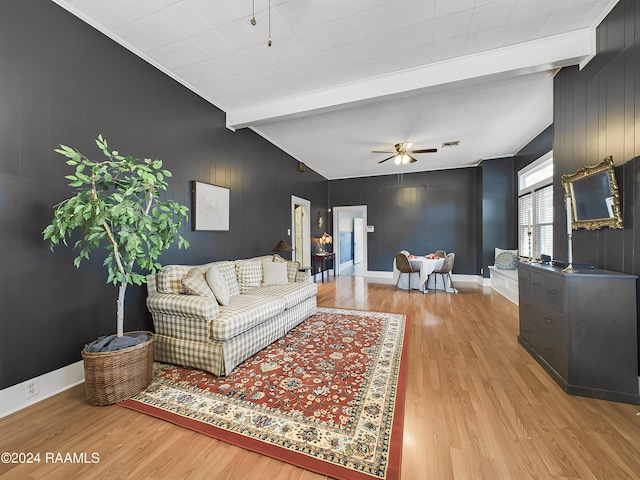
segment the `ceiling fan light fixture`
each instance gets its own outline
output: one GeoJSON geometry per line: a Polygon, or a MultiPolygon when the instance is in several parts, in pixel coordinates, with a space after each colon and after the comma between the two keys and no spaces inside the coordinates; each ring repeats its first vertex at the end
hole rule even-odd
{"type": "Polygon", "coordinates": [[[400,165],[402,162],[402,155],[398,154],[394,157],[394,162],[396,165],[400,165]]]}
{"type": "Polygon", "coordinates": [[[402,156],[402,164],[406,164],[409,163],[410,159],[410,156],[405,153],[402,156]]]}

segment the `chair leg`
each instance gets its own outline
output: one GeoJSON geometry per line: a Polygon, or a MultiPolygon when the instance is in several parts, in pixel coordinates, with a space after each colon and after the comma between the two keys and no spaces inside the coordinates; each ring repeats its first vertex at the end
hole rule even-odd
{"type": "Polygon", "coordinates": [[[448,274],[449,278],[450,286],[451,291],[455,291],[455,288],[452,281],[451,273],[448,274]]]}

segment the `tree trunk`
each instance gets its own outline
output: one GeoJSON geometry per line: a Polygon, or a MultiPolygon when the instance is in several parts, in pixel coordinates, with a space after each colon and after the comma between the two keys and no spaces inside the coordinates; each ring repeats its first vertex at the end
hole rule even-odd
{"type": "Polygon", "coordinates": [[[117,303],[117,336],[122,338],[124,331],[123,333],[124,315],[124,308],[125,294],[127,286],[127,282],[121,282],[119,288],[118,298],[117,303]]]}

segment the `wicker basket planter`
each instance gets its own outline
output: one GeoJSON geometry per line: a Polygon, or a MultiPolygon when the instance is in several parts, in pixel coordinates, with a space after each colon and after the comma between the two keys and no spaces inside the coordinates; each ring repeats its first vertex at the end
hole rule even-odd
{"type": "Polygon", "coordinates": [[[141,344],[123,349],[110,352],[100,352],[92,353],[82,349],[82,355],[84,362],[85,386],[88,403],[92,405],[110,405],[127,399],[143,390],[151,383],[153,363],[153,334],[149,332],[143,332],[149,335],[149,340],[141,344]]]}

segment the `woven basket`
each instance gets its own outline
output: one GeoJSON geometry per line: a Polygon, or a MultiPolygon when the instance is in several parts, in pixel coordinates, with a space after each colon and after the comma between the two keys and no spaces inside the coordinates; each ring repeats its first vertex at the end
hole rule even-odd
{"type": "Polygon", "coordinates": [[[110,352],[88,352],[83,348],[82,355],[84,361],[85,387],[88,403],[92,405],[110,405],[127,399],[143,390],[151,383],[153,363],[153,334],[149,332],[142,332],[150,336],[149,340],[141,344],[123,349],[110,352]]]}

